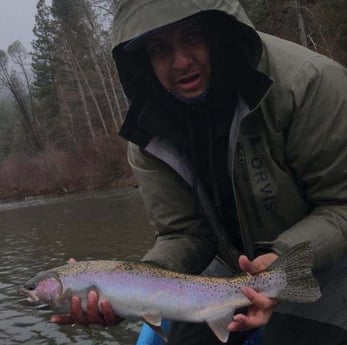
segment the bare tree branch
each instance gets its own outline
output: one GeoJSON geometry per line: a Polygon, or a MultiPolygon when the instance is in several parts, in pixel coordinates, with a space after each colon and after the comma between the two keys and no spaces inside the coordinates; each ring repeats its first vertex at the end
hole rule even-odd
{"type": "Polygon", "coordinates": [[[304,22],[303,11],[303,4],[302,0],[296,0],[296,9],[298,24],[299,29],[299,33],[300,41],[303,46],[308,47],[308,42],[305,24],[304,22]]]}

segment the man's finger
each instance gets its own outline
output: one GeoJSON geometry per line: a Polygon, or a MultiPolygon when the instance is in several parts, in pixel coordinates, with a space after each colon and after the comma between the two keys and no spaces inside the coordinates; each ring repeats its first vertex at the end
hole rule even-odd
{"type": "Polygon", "coordinates": [[[73,296],[71,300],[70,312],[72,320],[76,323],[81,324],[87,324],[88,322],[87,316],[84,313],[81,307],[81,302],[79,297],[75,296],[73,296]]]}
{"type": "Polygon", "coordinates": [[[98,295],[95,291],[91,290],[88,294],[87,303],[87,314],[88,322],[98,324],[103,323],[103,321],[104,321],[99,312],[98,305],[98,295]]]}
{"type": "Polygon", "coordinates": [[[50,320],[52,323],[63,324],[69,324],[73,323],[73,321],[70,314],[65,314],[63,315],[53,315],[50,320]]]}
{"type": "Polygon", "coordinates": [[[238,314],[234,316],[234,321],[228,326],[229,330],[231,326],[232,329],[234,322],[235,326],[234,327],[237,327],[237,331],[241,332],[252,329],[258,328],[264,325],[266,322],[264,315],[265,314],[259,313],[257,313],[256,316],[249,317],[249,316],[242,314],[238,314]]]}
{"type": "Polygon", "coordinates": [[[248,330],[247,326],[242,318],[237,318],[238,315],[235,315],[234,319],[228,326],[228,330],[234,332],[243,332],[247,330],[248,330]]]}
{"type": "Polygon", "coordinates": [[[278,258],[277,254],[271,252],[260,256],[258,257],[252,261],[248,259],[246,255],[241,255],[239,258],[239,265],[242,270],[251,274],[253,274],[266,270],[267,267],[274,261],[278,258]]]}
{"type": "Polygon", "coordinates": [[[101,301],[100,304],[100,308],[104,319],[107,326],[114,326],[121,322],[123,319],[115,314],[110,303],[106,301],[101,301]]]}
{"type": "Polygon", "coordinates": [[[256,306],[260,309],[266,310],[269,309],[274,308],[276,304],[277,304],[275,300],[267,297],[257,292],[253,289],[248,287],[242,287],[241,290],[244,295],[249,299],[252,304],[256,306]]]}
{"type": "Polygon", "coordinates": [[[239,258],[239,265],[242,271],[249,273],[255,273],[253,265],[254,266],[250,260],[245,255],[241,255],[239,258]]]}

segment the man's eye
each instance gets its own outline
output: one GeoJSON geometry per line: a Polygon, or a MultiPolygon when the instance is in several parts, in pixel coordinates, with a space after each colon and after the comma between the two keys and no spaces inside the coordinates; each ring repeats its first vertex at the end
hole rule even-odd
{"type": "Polygon", "coordinates": [[[168,51],[168,47],[165,45],[161,43],[157,43],[155,44],[154,44],[147,46],[147,51],[150,56],[157,55],[164,55],[168,51]]]}
{"type": "Polygon", "coordinates": [[[162,46],[157,44],[157,45],[152,46],[150,49],[150,53],[154,54],[159,53],[163,50],[162,46]]]}

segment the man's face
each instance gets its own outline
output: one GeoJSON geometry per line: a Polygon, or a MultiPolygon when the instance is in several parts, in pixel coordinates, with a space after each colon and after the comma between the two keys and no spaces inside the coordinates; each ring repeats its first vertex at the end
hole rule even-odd
{"type": "Polygon", "coordinates": [[[164,88],[170,92],[186,98],[193,98],[202,94],[206,89],[208,85],[210,77],[210,56],[209,45],[203,28],[195,20],[188,20],[188,21],[175,24],[164,30],[150,35],[145,39],[145,47],[151,62],[154,73],[164,88]]]}

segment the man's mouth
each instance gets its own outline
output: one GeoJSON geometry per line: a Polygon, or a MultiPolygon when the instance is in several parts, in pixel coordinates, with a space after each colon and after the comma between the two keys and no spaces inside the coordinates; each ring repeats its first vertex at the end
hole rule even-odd
{"type": "Polygon", "coordinates": [[[177,78],[176,82],[178,87],[179,88],[184,92],[193,92],[201,87],[202,77],[202,76],[201,72],[194,72],[177,78]]]}
{"type": "Polygon", "coordinates": [[[192,73],[188,75],[178,78],[177,81],[180,84],[188,84],[193,83],[199,80],[201,75],[201,73],[197,72],[196,73],[192,73]]]}

